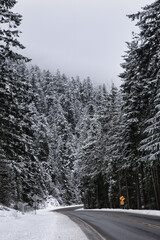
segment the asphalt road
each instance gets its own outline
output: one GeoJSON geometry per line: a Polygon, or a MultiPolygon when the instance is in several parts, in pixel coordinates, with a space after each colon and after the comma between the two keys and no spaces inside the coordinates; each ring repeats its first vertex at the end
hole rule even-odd
{"type": "Polygon", "coordinates": [[[86,234],[90,240],[96,240],[94,239],[105,240],[160,240],[160,217],[128,213],[124,212],[97,211],[85,210],[79,210],[75,211],[74,209],[60,209],[59,212],[68,216],[79,224],[82,229],[86,234]]]}

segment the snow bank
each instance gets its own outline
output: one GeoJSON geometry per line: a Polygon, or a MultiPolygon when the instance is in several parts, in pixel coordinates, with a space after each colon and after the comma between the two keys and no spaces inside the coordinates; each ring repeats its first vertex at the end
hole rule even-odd
{"type": "MultiPolygon", "coordinates": [[[[38,210],[36,214],[34,212],[30,213],[22,214],[14,210],[4,207],[0,205],[0,239],[3,240],[60,240],[87,240],[87,238],[81,230],[76,223],[72,222],[67,216],[51,211],[45,209],[41,210],[38,210]]],[[[57,207],[53,206],[54,210],[57,207]]]]}
{"type": "MultiPolygon", "coordinates": [[[[15,219],[19,218],[22,214],[22,213],[13,209],[11,209],[5,206],[1,205],[0,206],[0,220],[4,221],[9,217],[10,218],[17,218],[15,219]]],[[[0,222],[1,224],[1,221],[0,222]]]]}
{"type": "Polygon", "coordinates": [[[47,200],[46,201],[42,207],[43,208],[48,209],[52,209],[58,207],[60,207],[60,205],[56,198],[55,198],[52,196],[48,196],[47,200]]]}
{"type": "Polygon", "coordinates": [[[90,209],[88,210],[97,211],[109,211],[114,212],[112,211],[119,212],[124,212],[133,213],[140,214],[149,215],[156,216],[160,216],[160,211],[158,210],[143,210],[127,209],[118,209],[106,208],[102,209],[104,208],[100,209],[90,209]]]}

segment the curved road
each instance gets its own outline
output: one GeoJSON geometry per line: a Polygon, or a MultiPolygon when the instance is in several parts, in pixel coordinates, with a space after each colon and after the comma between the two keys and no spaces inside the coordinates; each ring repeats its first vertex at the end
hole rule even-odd
{"type": "Polygon", "coordinates": [[[77,222],[85,232],[89,239],[93,240],[93,236],[92,236],[86,232],[85,228],[91,228],[92,232],[97,236],[94,239],[105,240],[160,240],[160,217],[151,216],[145,215],[135,214],[124,212],[99,211],[93,210],[95,211],[89,210],[79,210],[75,211],[71,208],[63,209],[57,211],[68,216],[73,220],[77,222]]]}

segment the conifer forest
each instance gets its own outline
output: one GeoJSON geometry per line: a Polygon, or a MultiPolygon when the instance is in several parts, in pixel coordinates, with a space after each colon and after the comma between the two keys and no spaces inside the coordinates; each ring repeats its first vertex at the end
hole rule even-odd
{"type": "Polygon", "coordinates": [[[104,85],[94,86],[91,79],[69,78],[58,70],[54,73],[48,70],[43,70],[32,64],[31,60],[17,52],[25,47],[19,42],[19,28],[22,18],[20,14],[14,13],[12,10],[17,0],[0,0],[0,204],[17,207],[18,202],[22,202],[32,206],[32,197],[35,193],[42,202],[50,195],[56,198],[60,204],[66,205],[83,203],[86,208],[120,208],[119,198],[123,195],[125,199],[125,208],[142,209],[160,209],[160,1],[156,0],[151,4],[142,8],[141,12],[128,16],[139,28],[139,33],[133,35],[132,41],[127,43],[127,50],[124,54],[122,66],[123,71],[119,76],[122,80],[122,84],[119,90],[114,84],[109,91],[104,85]]]}

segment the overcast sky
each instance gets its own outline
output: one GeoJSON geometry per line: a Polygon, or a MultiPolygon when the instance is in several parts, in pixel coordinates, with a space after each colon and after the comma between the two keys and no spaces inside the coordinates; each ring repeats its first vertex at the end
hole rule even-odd
{"type": "Polygon", "coordinates": [[[117,75],[122,71],[120,65],[123,61],[122,56],[127,48],[125,42],[127,41],[131,41],[132,35],[132,31],[139,31],[134,26],[136,22],[132,22],[126,15],[138,12],[144,6],[153,2],[155,0],[69,0],[18,0],[14,10],[23,16],[23,20],[20,29],[22,32],[20,39],[26,48],[22,53],[32,59],[32,63],[37,65],[44,69],[48,69],[55,73],[57,69],[69,76],[79,76],[83,79],[90,75],[93,82],[100,84],[104,83],[109,87],[113,81],[118,87],[120,84],[120,80],[117,75]]]}

